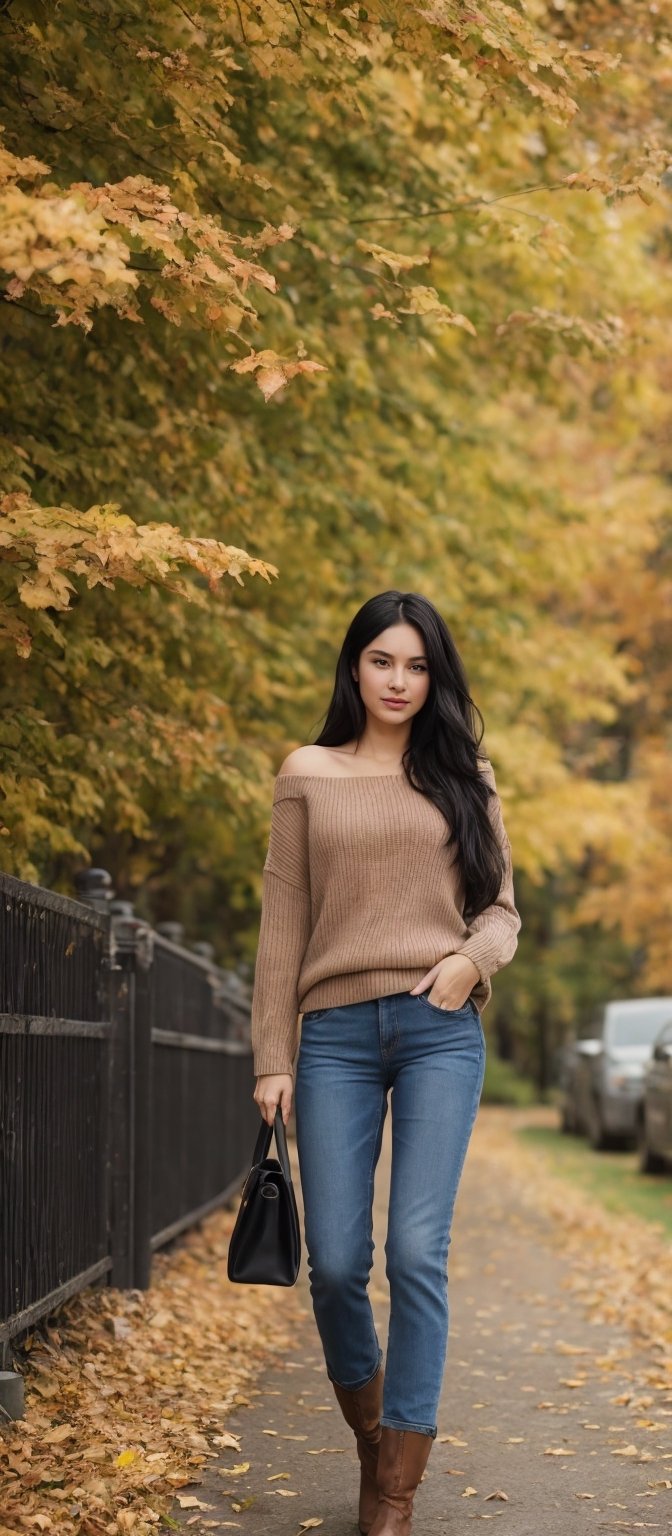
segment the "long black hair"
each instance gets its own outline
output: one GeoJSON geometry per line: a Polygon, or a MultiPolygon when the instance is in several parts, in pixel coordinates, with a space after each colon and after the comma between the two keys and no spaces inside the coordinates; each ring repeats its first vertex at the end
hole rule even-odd
{"type": "Polygon", "coordinates": [[[316,745],[339,746],[363,735],[367,712],[351,669],[359,666],[360,653],[391,625],[405,622],[414,626],[423,635],[429,671],[429,692],[423,707],[412,717],[410,739],[402,758],[405,774],[412,787],[432,800],[443,814],[450,830],[445,847],[455,849],[454,857],[460,870],[464,895],[464,918],[470,921],[497,899],[505,872],[504,856],[488,813],[488,798],[494,793],[478,766],[480,744],[484,731],[483,719],[470,694],[465,669],[446,623],[432,602],[418,593],[389,590],[371,597],[356,613],[347,630],[336,666],[334,691],[316,745]],[[480,734],[476,735],[475,718],[480,721],[480,734]]]}

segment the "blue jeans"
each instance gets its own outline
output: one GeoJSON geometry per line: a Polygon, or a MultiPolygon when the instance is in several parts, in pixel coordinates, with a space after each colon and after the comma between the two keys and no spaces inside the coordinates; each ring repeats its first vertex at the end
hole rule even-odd
{"type": "Polygon", "coordinates": [[[447,1263],[454,1203],[481,1094],[485,1062],[485,1041],[478,1011],[471,1000],[458,1010],[442,1010],[423,996],[406,991],[362,1002],[306,1012],[303,1017],[294,1093],[297,1149],[304,1206],[311,1298],[330,1380],[353,1391],[375,1376],[382,1357],[367,1288],[373,1260],[372,1215],[374,1172],[379,1156],[390,1087],[392,1091],[392,1172],[385,1255],[390,1294],[390,1315],[381,1424],[436,1436],[438,1407],[447,1351],[449,1313],[447,1263]]]}

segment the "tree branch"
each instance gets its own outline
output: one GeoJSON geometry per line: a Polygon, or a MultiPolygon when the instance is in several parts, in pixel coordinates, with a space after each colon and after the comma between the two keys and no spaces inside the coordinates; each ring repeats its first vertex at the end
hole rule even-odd
{"type": "Polygon", "coordinates": [[[45,312],[36,311],[29,306],[20,302],[21,301],[12,298],[3,293],[2,297],[4,301],[10,304],[15,308],[20,309],[39,319],[45,320],[51,325],[52,319],[49,313],[45,312]]]}
{"type": "MultiPolygon", "coordinates": [[[[504,193],[491,198],[479,197],[458,204],[418,211],[401,210],[395,214],[365,215],[348,218],[341,215],[318,211],[317,216],[328,221],[337,221],[353,225],[360,224],[384,222],[403,222],[405,218],[409,220],[423,219],[448,215],[455,215],[473,208],[490,206],[514,197],[529,195],[541,191],[554,191],[566,187],[565,181],[554,183],[542,183],[515,189],[508,193],[504,193]]],[[[315,216],[314,211],[310,216],[315,216]]]]}

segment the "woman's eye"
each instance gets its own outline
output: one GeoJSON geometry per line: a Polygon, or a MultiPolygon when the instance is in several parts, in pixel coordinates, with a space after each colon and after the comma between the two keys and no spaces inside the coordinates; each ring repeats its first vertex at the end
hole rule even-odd
{"type": "MultiPolygon", "coordinates": [[[[428,669],[422,664],[413,664],[413,669],[415,670],[419,669],[421,672],[425,672],[428,669]]],[[[384,658],[374,658],[374,664],[386,665],[384,658]]]]}

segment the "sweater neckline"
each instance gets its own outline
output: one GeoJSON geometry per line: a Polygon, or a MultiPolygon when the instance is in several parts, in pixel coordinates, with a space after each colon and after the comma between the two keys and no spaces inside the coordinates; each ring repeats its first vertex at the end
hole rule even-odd
{"type": "Polygon", "coordinates": [[[323,780],[330,783],[337,782],[350,782],[379,781],[383,779],[407,779],[406,773],[403,771],[390,774],[340,775],[300,774],[296,773],[281,775],[280,779],[303,779],[319,781],[323,780]]]}

